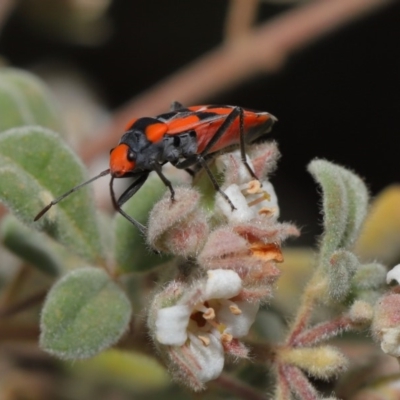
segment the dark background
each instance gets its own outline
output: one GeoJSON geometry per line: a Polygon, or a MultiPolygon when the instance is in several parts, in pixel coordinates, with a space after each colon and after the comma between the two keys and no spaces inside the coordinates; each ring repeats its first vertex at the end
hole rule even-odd
{"type": "MultiPolygon", "coordinates": [[[[294,221],[303,229],[303,238],[296,243],[311,243],[320,223],[317,204],[319,200],[315,186],[305,167],[312,158],[321,157],[349,167],[365,178],[372,194],[376,194],[386,186],[399,180],[400,54],[400,4],[397,2],[326,36],[293,55],[279,72],[254,79],[219,95],[203,100],[207,103],[235,104],[271,112],[279,118],[273,137],[278,140],[283,157],[273,179],[280,201],[283,219],[294,221]]],[[[14,66],[28,68],[35,63],[50,59],[72,64],[86,74],[95,84],[112,110],[220,43],[223,38],[223,26],[228,2],[222,1],[115,0],[107,13],[113,25],[113,33],[107,42],[97,46],[71,44],[44,33],[33,26],[18,12],[11,15],[0,36],[0,53],[14,66]]],[[[263,21],[286,10],[290,7],[265,4],[261,5],[258,20],[263,21]]]]}

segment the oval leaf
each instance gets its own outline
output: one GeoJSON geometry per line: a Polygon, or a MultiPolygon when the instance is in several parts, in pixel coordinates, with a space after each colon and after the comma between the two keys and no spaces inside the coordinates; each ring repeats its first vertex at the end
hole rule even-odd
{"type": "Polygon", "coordinates": [[[323,204],[324,226],[324,232],[321,244],[321,255],[324,260],[331,255],[340,245],[347,226],[348,210],[348,201],[347,190],[337,166],[334,164],[324,160],[313,160],[308,167],[308,171],[312,174],[314,178],[320,185],[323,191],[323,204]]]}
{"type": "Polygon", "coordinates": [[[353,283],[357,291],[358,290],[364,290],[377,289],[385,287],[386,285],[387,268],[383,265],[377,262],[371,262],[373,263],[364,264],[360,265],[355,274],[353,279],[353,283]]]}
{"type": "Polygon", "coordinates": [[[49,91],[43,82],[35,76],[25,71],[11,68],[2,68],[0,71],[0,132],[14,127],[28,125],[40,125],[57,131],[61,129],[62,125],[56,109],[54,106],[55,103],[49,91]]]}
{"type": "Polygon", "coordinates": [[[78,264],[82,262],[80,258],[45,234],[34,230],[21,222],[13,214],[8,214],[3,219],[1,223],[0,230],[4,246],[13,253],[41,271],[51,276],[58,276],[62,275],[68,271],[75,269],[78,264]]]}
{"type": "Polygon", "coordinates": [[[50,291],[44,305],[41,317],[41,329],[40,344],[43,349],[63,359],[82,359],[91,357],[115,343],[127,329],[131,314],[131,305],[125,294],[121,289],[107,274],[104,270],[90,267],[86,267],[71,272],[64,276],[50,291]]]}
{"type": "Polygon", "coordinates": [[[361,227],[367,214],[369,199],[369,194],[366,186],[362,179],[350,170],[337,166],[339,170],[347,190],[348,200],[348,214],[347,225],[342,240],[341,247],[347,248],[351,248],[359,235],[361,227]]]}
{"type": "Polygon", "coordinates": [[[154,358],[144,354],[132,351],[123,351],[116,349],[112,349],[103,352],[97,356],[89,360],[79,361],[70,366],[71,370],[77,374],[91,377],[102,382],[107,382],[115,386],[121,386],[136,393],[139,392],[150,392],[160,390],[170,385],[171,381],[165,368],[154,358]]]}
{"type": "Polygon", "coordinates": [[[351,288],[351,281],[359,266],[359,262],[356,256],[351,252],[344,250],[337,250],[332,255],[330,259],[330,267],[328,270],[329,300],[336,301],[343,301],[349,293],[351,288]]]}
{"type": "Polygon", "coordinates": [[[34,231],[16,219],[13,215],[9,214],[4,217],[1,224],[1,231],[2,241],[6,248],[29,263],[36,266],[42,271],[51,276],[57,276],[64,268],[65,258],[69,256],[67,250],[53,241],[48,236],[34,231]]]}
{"type": "Polygon", "coordinates": [[[57,240],[66,245],[76,253],[96,262],[102,259],[102,253],[97,221],[92,201],[87,188],[83,188],[70,196],[49,210],[42,219],[34,223],[33,219],[39,211],[53,199],[85,180],[84,173],[84,168],[79,160],[55,133],[44,128],[38,127],[23,127],[10,130],[0,135],[0,199],[24,222],[35,228],[43,230],[57,240]]]}

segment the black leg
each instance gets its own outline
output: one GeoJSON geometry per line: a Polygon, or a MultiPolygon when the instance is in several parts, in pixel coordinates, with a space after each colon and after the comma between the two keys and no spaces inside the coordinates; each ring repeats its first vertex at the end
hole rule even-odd
{"type": "Polygon", "coordinates": [[[204,149],[201,154],[203,157],[207,155],[211,149],[226,132],[229,128],[234,122],[237,117],[239,117],[239,135],[240,145],[241,159],[249,173],[253,178],[258,180],[258,178],[248,163],[246,157],[245,145],[244,130],[244,110],[240,107],[235,107],[231,112],[217,131],[211,139],[204,149]]]}
{"type": "Polygon", "coordinates": [[[114,177],[111,178],[110,183],[110,192],[113,205],[116,211],[120,213],[123,216],[130,222],[144,235],[146,234],[147,228],[136,220],[130,216],[121,208],[123,204],[127,201],[140,189],[147,179],[149,173],[144,173],[125,190],[118,200],[116,199],[115,194],[113,189],[113,185],[114,177]]]}
{"type": "Polygon", "coordinates": [[[178,163],[174,164],[174,166],[180,169],[186,169],[190,166],[195,164],[199,164],[203,167],[210,179],[213,185],[214,189],[220,193],[223,197],[231,206],[232,210],[236,209],[235,207],[229,198],[221,189],[213,174],[207,164],[207,162],[203,156],[199,155],[194,155],[178,163]]]}
{"type": "Polygon", "coordinates": [[[241,156],[242,161],[249,173],[253,178],[258,180],[258,178],[248,163],[246,157],[244,131],[244,110],[240,107],[235,107],[227,117],[200,154],[187,157],[185,160],[175,163],[174,166],[181,169],[185,169],[196,164],[200,164],[206,171],[214,187],[226,200],[231,206],[232,210],[236,209],[228,196],[222,191],[206,162],[205,158],[220,139],[228,130],[237,118],[239,118],[239,140],[241,156]]]}
{"type": "Polygon", "coordinates": [[[185,171],[192,177],[194,177],[196,173],[195,171],[189,168],[185,168],[185,171]]]}
{"type": "Polygon", "coordinates": [[[229,128],[234,122],[237,117],[239,116],[240,120],[243,120],[243,109],[239,107],[235,107],[226,118],[222,125],[220,126],[211,139],[205,147],[201,154],[203,157],[207,155],[211,149],[226,132],[229,128]]]}
{"type": "Polygon", "coordinates": [[[158,175],[164,184],[166,186],[167,186],[170,191],[171,195],[171,201],[174,201],[175,192],[171,183],[165,176],[162,172],[162,167],[159,163],[155,162],[153,162],[150,164],[152,168],[158,175]]]}
{"type": "Polygon", "coordinates": [[[176,168],[181,169],[185,169],[185,170],[189,167],[194,165],[198,163],[199,161],[198,159],[199,155],[195,154],[193,155],[188,157],[183,160],[178,162],[172,163],[176,168]]]}
{"type": "Polygon", "coordinates": [[[239,117],[239,125],[240,143],[240,147],[241,159],[242,161],[249,173],[254,179],[259,180],[258,178],[250,166],[247,161],[245,147],[244,126],[244,122],[243,109],[239,109],[241,110],[239,117]]]}
{"type": "Polygon", "coordinates": [[[204,169],[208,175],[213,185],[215,190],[219,192],[221,195],[228,203],[231,207],[232,211],[236,209],[229,197],[222,191],[219,185],[211,171],[208,166],[206,161],[203,156],[198,156],[198,161],[200,164],[204,169]]]}
{"type": "Polygon", "coordinates": [[[117,201],[118,205],[121,206],[127,202],[142,186],[144,184],[148,177],[149,173],[146,172],[139,176],[139,178],[134,181],[120,196],[117,201]]]}

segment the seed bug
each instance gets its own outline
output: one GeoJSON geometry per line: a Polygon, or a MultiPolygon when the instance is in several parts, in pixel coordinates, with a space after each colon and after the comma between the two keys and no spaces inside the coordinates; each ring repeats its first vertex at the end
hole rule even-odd
{"type": "Polygon", "coordinates": [[[235,208],[228,196],[221,190],[207,163],[206,157],[222,151],[233,145],[239,145],[242,161],[252,177],[258,179],[246,160],[245,144],[252,142],[264,134],[269,132],[276,121],[275,117],[269,113],[252,110],[236,106],[216,105],[208,105],[184,107],[179,102],[173,102],[170,111],[152,118],[147,117],[135,119],[130,122],[118,145],[111,150],[109,168],[65,193],[51,202],[37,214],[34,220],[40,219],[51,207],[82,187],[99,178],[110,174],[110,194],[114,208],[144,234],[147,228],[129,215],[122,209],[122,205],[126,202],[140,189],[147,179],[151,171],[155,171],[169,190],[173,202],[175,193],[171,183],[162,172],[162,167],[165,163],[169,162],[177,168],[192,172],[188,167],[204,168],[216,190],[223,196],[233,209],[235,208]],[[113,183],[115,178],[133,178],[133,181],[117,200],[114,192],[113,183]]]}

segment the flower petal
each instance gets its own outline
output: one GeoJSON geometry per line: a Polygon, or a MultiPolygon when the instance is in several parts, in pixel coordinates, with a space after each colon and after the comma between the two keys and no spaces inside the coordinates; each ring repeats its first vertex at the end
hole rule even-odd
{"type": "MultiPolygon", "coordinates": [[[[251,177],[245,165],[242,161],[241,153],[239,149],[233,151],[228,153],[224,153],[217,157],[216,162],[216,166],[219,172],[224,173],[225,175],[235,175],[235,181],[241,183],[249,181],[251,177]]],[[[254,171],[254,166],[253,168],[252,161],[246,153],[246,160],[251,169],[254,171]]],[[[230,177],[232,180],[232,176],[230,177]]]]}
{"type": "Polygon", "coordinates": [[[245,197],[242,193],[238,185],[232,184],[224,190],[225,193],[235,206],[235,209],[233,210],[228,202],[218,192],[216,196],[215,207],[221,211],[225,215],[229,221],[236,222],[242,222],[247,221],[253,218],[253,211],[248,206],[247,201],[245,197]]]}
{"type": "Polygon", "coordinates": [[[158,310],[155,324],[156,326],[156,339],[161,343],[166,345],[181,346],[184,344],[187,339],[187,328],[189,321],[191,310],[187,305],[176,305],[174,306],[165,308],[158,310]]]}
{"type": "Polygon", "coordinates": [[[270,209],[271,211],[271,216],[275,217],[274,218],[274,219],[278,219],[280,210],[279,211],[278,199],[274,188],[272,184],[268,181],[262,181],[262,185],[261,188],[263,192],[267,193],[269,198],[264,200],[254,207],[257,208],[252,212],[254,213],[258,212],[262,209],[270,209]]]}
{"type": "Polygon", "coordinates": [[[255,319],[257,313],[259,308],[259,304],[252,303],[245,301],[238,301],[234,303],[241,310],[241,314],[234,314],[230,311],[229,307],[224,307],[219,310],[217,314],[217,318],[219,322],[227,326],[225,332],[231,334],[235,338],[239,338],[245,336],[248,332],[255,319]]]}
{"type": "Polygon", "coordinates": [[[205,346],[202,341],[195,336],[191,334],[189,336],[190,340],[189,349],[193,355],[197,365],[198,365],[198,369],[196,372],[196,378],[202,382],[207,382],[217,378],[222,372],[224,365],[224,350],[219,338],[211,334],[207,336],[210,340],[209,344],[205,346]]]}
{"type": "Polygon", "coordinates": [[[216,269],[207,271],[208,277],[206,284],[205,291],[205,299],[228,299],[233,297],[239,294],[242,288],[242,282],[238,274],[231,270],[216,269]]]}
{"type": "Polygon", "coordinates": [[[400,284],[400,264],[399,264],[394,267],[387,273],[387,277],[386,280],[387,284],[390,284],[393,280],[400,284]]]}
{"type": "Polygon", "coordinates": [[[395,357],[400,357],[400,329],[398,328],[387,328],[389,329],[384,329],[382,330],[382,334],[381,349],[386,353],[391,355],[395,357]]]}

